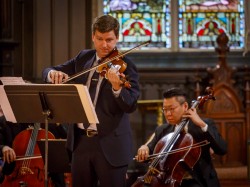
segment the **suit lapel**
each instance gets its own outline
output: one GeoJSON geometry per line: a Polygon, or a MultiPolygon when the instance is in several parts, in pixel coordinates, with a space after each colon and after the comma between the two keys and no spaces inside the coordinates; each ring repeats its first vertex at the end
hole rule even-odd
{"type": "Polygon", "coordinates": [[[168,133],[174,132],[175,128],[175,126],[173,125],[169,125],[167,129],[166,127],[167,134],[168,133]]]}
{"type": "MultiPolygon", "coordinates": [[[[93,55],[93,57],[89,60],[86,62],[79,63],[78,67],[77,68],[79,71],[78,72],[87,70],[91,68],[93,63],[94,63],[96,56],[97,55],[93,55]]],[[[82,75],[82,80],[85,84],[87,81],[87,77],[88,79],[89,72],[88,72],[82,75]]]]}
{"type": "Polygon", "coordinates": [[[100,87],[100,91],[104,86],[105,85],[106,85],[108,81],[105,77],[104,77],[102,81],[100,87]]]}
{"type": "Polygon", "coordinates": [[[96,58],[96,55],[94,55],[90,60],[85,63],[84,68],[84,69],[88,69],[91,68],[96,58]]]}

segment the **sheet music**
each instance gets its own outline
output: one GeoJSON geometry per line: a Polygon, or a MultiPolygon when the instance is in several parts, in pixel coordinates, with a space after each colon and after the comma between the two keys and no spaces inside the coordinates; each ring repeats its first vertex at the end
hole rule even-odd
{"type": "MultiPolygon", "coordinates": [[[[52,118],[50,118],[50,122],[55,123],[78,123],[82,122],[95,123],[99,123],[95,110],[91,100],[89,94],[87,87],[81,84],[24,84],[23,85],[1,85],[0,95],[1,99],[0,104],[2,106],[6,120],[15,123],[27,123],[42,122],[45,118],[44,114],[43,109],[49,109],[52,115],[52,118]],[[44,97],[46,103],[41,102],[41,96],[44,97]],[[43,108],[43,104],[46,104],[45,108],[43,108]],[[72,108],[77,108],[76,112],[72,108]],[[29,107],[25,107],[28,103],[29,107]],[[32,110],[32,114],[30,110],[32,110]]],[[[17,84],[21,83],[17,81],[17,84]]]]}
{"type": "Polygon", "coordinates": [[[99,123],[99,121],[95,113],[95,109],[93,105],[89,94],[87,94],[88,92],[88,88],[85,86],[79,85],[75,85],[78,91],[80,98],[82,102],[82,103],[86,103],[87,104],[83,104],[84,109],[89,122],[90,123],[99,123]]]}
{"type": "Polygon", "coordinates": [[[2,85],[17,85],[26,84],[22,77],[0,77],[0,82],[1,80],[2,85]]]}
{"type": "Polygon", "coordinates": [[[15,123],[17,122],[12,109],[11,107],[8,99],[4,89],[4,85],[21,85],[26,84],[22,77],[0,77],[0,84],[1,82],[0,89],[0,106],[7,121],[9,121],[15,123]]]}

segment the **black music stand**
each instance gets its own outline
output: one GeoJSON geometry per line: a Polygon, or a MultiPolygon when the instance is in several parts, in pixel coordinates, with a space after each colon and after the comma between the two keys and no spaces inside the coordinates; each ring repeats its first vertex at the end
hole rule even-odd
{"type": "MultiPolygon", "coordinates": [[[[50,84],[26,84],[22,85],[4,85],[4,90],[6,94],[7,98],[3,98],[3,100],[8,100],[1,103],[5,106],[1,106],[5,114],[4,108],[11,108],[14,116],[11,117],[11,122],[18,123],[45,123],[45,129],[46,133],[45,142],[45,186],[47,187],[48,183],[48,123],[99,123],[87,88],[86,86],[78,84],[56,84],[58,85],[50,84]],[[7,106],[4,105],[11,105],[7,106]]],[[[6,120],[9,121],[7,116],[6,120]]]]}

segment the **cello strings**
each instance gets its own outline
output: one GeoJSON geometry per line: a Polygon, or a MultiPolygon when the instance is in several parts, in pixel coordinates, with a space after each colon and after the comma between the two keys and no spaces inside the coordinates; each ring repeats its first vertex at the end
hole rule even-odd
{"type": "MultiPolygon", "coordinates": [[[[167,156],[167,154],[172,148],[175,143],[176,142],[181,131],[185,126],[186,125],[190,122],[185,118],[179,123],[181,124],[177,126],[177,130],[175,131],[170,139],[166,145],[162,148],[161,153],[158,154],[160,154],[164,153],[164,156],[167,156]]],[[[162,158],[160,157],[162,156],[158,156],[158,158],[153,161],[152,164],[153,167],[156,167],[162,158]]]]}
{"type": "MultiPolygon", "coordinates": [[[[179,135],[180,135],[181,130],[187,125],[189,124],[189,119],[187,118],[183,118],[181,122],[180,121],[180,125],[178,125],[176,130],[173,134],[173,135],[168,142],[164,148],[162,148],[161,153],[164,153],[164,156],[167,156],[168,152],[169,152],[177,140],[179,135]]],[[[157,166],[161,159],[161,156],[156,156],[159,157],[152,162],[152,166],[155,167],[157,166]]],[[[195,101],[191,107],[191,108],[195,108],[199,103],[198,101],[195,101]]]]}
{"type": "MultiPolygon", "coordinates": [[[[40,127],[40,124],[39,123],[35,123],[32,131],[30,139],[28,145],[25,155],[26,156],[31,156],[33,155],[36,142],[37,134],[38,136],[38,131],[40,127]]],[[[31,159],[27,159],[26,161],[25,159],[22,165],[23,167],[27,169],[28,168],[29,168],[31,161],[31,159]]]]}

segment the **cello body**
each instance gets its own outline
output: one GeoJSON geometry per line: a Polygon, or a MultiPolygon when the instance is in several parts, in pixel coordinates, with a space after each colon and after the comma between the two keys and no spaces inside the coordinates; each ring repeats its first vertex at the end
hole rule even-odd
{"type": "MultiPolygon", "coordinates": [[[[193,148],[192,146],[194,143],[193,137],[188,133],[182,131],[179,136],[177,140],[173,145],[171,149],[176,150],[180,149],[181,150],[172,154],[171,153],[158,160],[155,166],[150,165],[148,170],[146,174],[142,177],[138,177],[137,181],[131,187],[144,187],[145,185],[151,187],[176,187],[180,186],[182,180],[184,175],[185,175],[187,170],[191,170],[195,164],[198,160],[201,154],[201,150],[200,147],[193,148]],[[182,150],[181,149],[186,147],[190,147],[182,150]]],[[[156,145],[154,150],[154,154],[164,152],[165,146],[169,143],[169,139],[171,139],[172,133],[170,133],[162,138],[156,145]]]]}
{"type": "MultiPolygon", "coordinates": [[[[16,161],[16,165],[13,172],[9,175],[6,175],[4,181],[0,186],[3,187],[44,187],[45,185],[45,176],[44,163],[42,157],[38,158],[21,160],[16,161]]],[[[15,152],[17,157],[30,156],[34,156],[41,155],[39,148],[36,141],[41,139],[45,139],[46,131],[40,128],[40,123],[39,126],[34,125],[34,129],[29,129],[21,131],[15,138],[13,142],[12,148],[13,148],[15,152]]],[[[48,131],[48,139],[54,139],[54,135],[48,131]]],[[[52,182],[48,179],[48,187],[53,187],[52,182]]]]}

